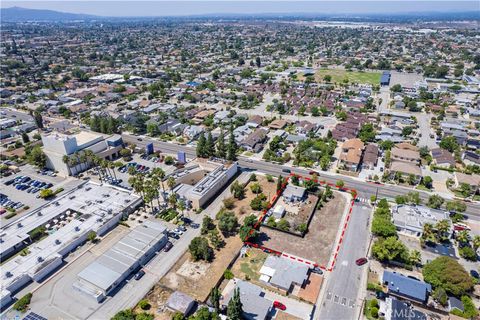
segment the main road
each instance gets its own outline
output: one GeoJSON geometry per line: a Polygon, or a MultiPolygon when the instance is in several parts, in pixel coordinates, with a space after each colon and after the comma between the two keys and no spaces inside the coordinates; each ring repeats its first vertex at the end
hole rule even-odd
{"type": "MultiPolygon", "coordinates": [[[[352,189],[356,190],[359,197],[369,199],[371,195],[375,195],[379,198],[386,198],[393,199],[399,195],[404,195],[412,191],[418,192],[423,202],[426,202],[431,195],[430,193],[405,187],[393,185],[377,184],[363,181],[347,176],[319,171],[317,171],[319,179],[331,183],[336,183],[336,181],[341,180],[352,189]]],[[[238,164],[241,168],[261,171],[267,174],[278,175],[288,175],[289,171],[304,176],[308,176],[311,170],[306,169],[299,167],[286,166],[254,159],[243,156],[238,157],[238,164]]],[[[153,143],[155,150],[159,150],[163,152],[175,154],[180,151],[185,152],[186,156],[192,158],[196,157],[196,152],[194,148],[188,146],[154,140],[144,136],[140,137],[128,134],[121,134],[124,142],[137,144],[136,145],[144,148],[147,143],[153,143]]],[[[471,219],[480,221],[480,203],[466,203],[467,207],[466,215],[471,219]]]]}

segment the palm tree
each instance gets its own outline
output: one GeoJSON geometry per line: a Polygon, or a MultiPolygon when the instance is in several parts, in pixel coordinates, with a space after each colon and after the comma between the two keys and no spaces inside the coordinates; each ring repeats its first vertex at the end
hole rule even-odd
{"type": "Polygon", "coordinates": [[[475,251],[477,251],[477,250],[480,246],[480,237],[479,235],[475,235],[472,241],[472,244],[475,251]]]}
{"type": "Polygon", "coordinates": [[[107,164],[110,169],[112,169],[113,175],[114,175],[114,179],[117,180],[115,169],[116,166],[114,165],[116,164],[111,161],[107,161],[107,164]]]}
{"type": "Polygon", "coordinates": [[[426,241],[429,242],[435,242],[435,235],[433,225],[429,223],[425,223],[423,226],[422,238],[426,241]]]}
{"type": "Polygon", "coordinates": [[[437,230],[438,237],[440,241],[444,241],[448,239],[448,235],[450,228],[450,224],[448,220],[445,219],[440,221],[435,225],[435,227],[437,230]]]}
{"type": "Polygon", "coordinates": [[[173,188],[176,184],[175,177],[174,179],[171,175],[167,180],[167,184],[170,189],[174,189],[173,188]]]}
{"type": "Polygon", "coordinates": [[[84,150],[83,152],[80,153],[79,158],[80,163],[81,167],[81,171],[87,170],[86,169],[86,165],[87,167],[86,163],[88,158],[87,159],[87,155],[84,150]]]}
{"type": "MultiPolygon", "coordinates": [[[[70,171],[73,167],[75,170],[76,173],[76,166],[78,165],[78,160],[77,158],[73,156],[74,157],[69,157],[68,164],[70,171]]],[[[71,172],[69,173],[73,174],[73,172],[71,172]]]]}
{"type": "Polygon", "coordinates": [[[171,206],[175,209],[176,209],[177,201],[177,197],[175,193],[171,193],[169,197],[169,202],[171,206]]]}
{"type": "Polygon", "coordinates": [[[456,236],[456,240],[461,244],[463,245],[468,244],[469,240],[469,232],[467,230],[463,230],[459,232],[458,232],[456,236]]]}

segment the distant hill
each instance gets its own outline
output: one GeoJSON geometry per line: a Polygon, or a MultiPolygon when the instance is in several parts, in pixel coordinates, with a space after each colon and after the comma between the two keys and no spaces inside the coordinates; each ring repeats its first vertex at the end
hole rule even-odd
{"type": "Polygon", "coordinates": [[[2,8],[0,11],[1,20],[4,22],[13,22],[36,21],[52,21],[50,22],[59,21],[86,20],[94,19],[99,17],[93,15],[79,14],[61,12],[50,10],[29,9],[25,8],[17,7],[12,7],[8,8],[2,8]]]}

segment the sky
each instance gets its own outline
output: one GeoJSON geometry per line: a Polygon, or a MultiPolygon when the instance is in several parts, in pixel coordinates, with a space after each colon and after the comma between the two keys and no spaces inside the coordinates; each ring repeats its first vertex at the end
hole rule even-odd
{"type": "Polygon", "coordinates": [[[377,1],[345,0],[327,1],[296,1],[230,0],[205,1],[201,0],[179,0],[173,1],[161,0],[139,1],[116,0],[104,1],[82,1],[66,0],[48,1],[36,0],[32,1],[10,0],[0,1],[2,8],[15,6],[36,9],[44,9],[75,13],[80,13],[104,16],[176,16],[210,14],[244,14],[279,13],[289,14],[302,13],[349,14],[382,13],[439,12],[480,11],[480,1],[439,1],[433,0],[421,1],[411,0],[395,1],[391,0],[377,1]]]}

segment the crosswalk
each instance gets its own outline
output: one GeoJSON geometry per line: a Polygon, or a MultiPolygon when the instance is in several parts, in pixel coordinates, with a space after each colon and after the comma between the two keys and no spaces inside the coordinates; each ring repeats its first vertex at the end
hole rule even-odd
{"type": "Polygon", "coordinates": [[[344,307],[353,308],[355,307],[355,301],[351,299],[349,299],[345,297],[340,297],[342,296],[332,294],[332,292],[327,292],[327,296],[326,298],[334,303],[344,306],[344,307]]]}
{"type": "Polygon", "coordinates": [[[370,200],[365,198],[357,197],[356,199],[356,203],[357,202],[368,204],[370,203],[370,200]]]}

